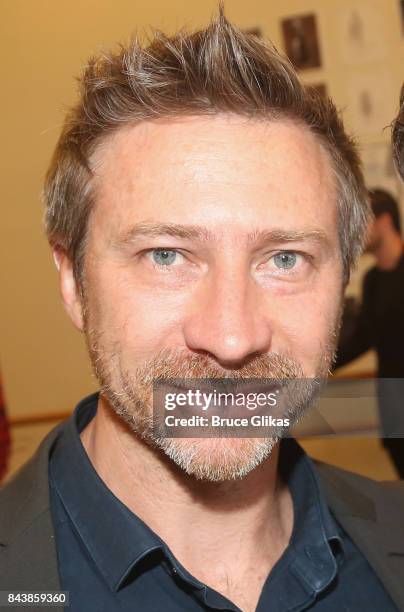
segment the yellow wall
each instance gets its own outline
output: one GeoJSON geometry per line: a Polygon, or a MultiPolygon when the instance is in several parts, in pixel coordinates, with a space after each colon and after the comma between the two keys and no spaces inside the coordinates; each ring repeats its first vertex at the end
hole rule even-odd
{"type": "MultiPolygon", "coordinates": [[[[124,40],[137,28],[144,29],[151,25],[170,32],[185,24],[195,28],[206,24],[217,3],[213,0],[200,3],[181,0],[150,0],[143,2],[131,0],[13,0],[2,4],[0,40],[2,64],[2,95],[1,99],[3,124],[0,166],[3,171],[1,254],[2,267],[1,332],[1,366],[9,409],[13,416],[69,410],[86,393],[94,388],[81,337],[68,322],[59,301],[56,275],[42,231],[40,194],[44,174],[61,125],[65,108],[75,99],[75,76],[89,55],[119,40],[124,40]]],[[[404,39],[401,35],[398,0],[365,0],[354,3],[371,9],[382,37],[382,54],[375,59],[350,65],[342,60],[338,26],[346,9],[355,4],[346,0],[248,0],[226,0],[226,13],[244,29],[257,26],[281,48],[280,17],[312,11],[317,13],[324,67],[307,73],[304,77],[311,82],[325,81],[331,94],[340,106],[350,106],[348,81],[374,70],[385,73],[393,95],[386,100],[383,109],[386,124],[395,114],[402,75],[404,39]]],[[[347,123],[354,128],[355,116],[347,108],[347,123]]],[[[390,134],[379,131],[378,141],[387,141],[390,134]]]]}

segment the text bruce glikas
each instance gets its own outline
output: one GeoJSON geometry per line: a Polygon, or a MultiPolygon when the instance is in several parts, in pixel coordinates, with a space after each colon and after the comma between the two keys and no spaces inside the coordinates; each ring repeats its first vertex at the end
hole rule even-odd
{"type": "Polygon", "coordinates": [[[264,428],[273,427],[289,427],[290,423],[290,418],[277,418],[267,415],[255,415],[249,418],[244,417],[221,417],[218,415],[211,415],[209,419],[200,415],[193,415],[189,417],[182,417],[178,418],[173,415],[167,415],[164,420],[166,427],[220,427],[233,427],[237,428],[244,427],[260,427],[264,428]]]}
{"type": "Polygon", "coordinates": [[[216,408],[231,406],[244,407],[250,410],[254,410],[258,407],[271,406],[276,406],[278,390],[270,393],[230,393],[218,393],[215,388],[212,392],[203,392],[199,389],[193,390],[189,389],[185,392],[177,393],[166,393],[164,405],[166,410],[173,410],[178,407],[186,406],[199,408],[205,411],[212,407],[218,407],[216,408]]]}
{"type": "MultiPolygon", "coordinates": [[[[177,393],[166,393],[164,404],[166,411],[173,411],[177,408],[185,406],[199,409],[206,413],[209,409],[233,406],[246,408],[250,411],[260,408],[277,406],[279,390],[269,393],[220,393],[215,389],[211,392],[204,392],[198,389],[194,390],[189,389],[185,392],[177,393]]],[[[224,417],[216,414],[206,416],[194,414],[186,417],[178,417],[171,414],[165,417],[164,422],[167,427],[240,427],[290,427],[289,419],[285,418],[281,419],[268,415],[255,415],[247,418],[233,415],[224,417]]]]}

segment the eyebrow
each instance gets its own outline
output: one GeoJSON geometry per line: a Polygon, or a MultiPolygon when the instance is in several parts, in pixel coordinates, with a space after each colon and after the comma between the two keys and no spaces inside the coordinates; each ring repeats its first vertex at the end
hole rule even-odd
{"type": "Polygon", "coordinates": [[[131,243],[142,237],[151,237],[168,236],[186,239],[198,240],[202,242],[212,242],[216,239],[214,234],[206,228],[193,225],[184,225],[169,223],[150,223],[142,222],[135,225],[120,235],[116,241],[118,245],[131,243]]]}
{"type": "MultiPolygon", "coordinates": [[[[212,242],[217,242],[221,237],[202,226],[167,223],[162,223],[140,222],[129,229],[121,233],[113,242],[114,246],[120,248],[131,245],[138,239],[145,237],[155,237],[168,236],[182,239],[195,240],[203,243],[212,242]]],[[[299,230],[286,230],[279,228],[275,228],[270,230],[255,230],[248,233],[245,237],[246,245],[271,243],[306,242],[306,241],[315,242],[326,246],[330,246],[330,241],[326,233],[321,228],[310,228],[299,230]]]]}

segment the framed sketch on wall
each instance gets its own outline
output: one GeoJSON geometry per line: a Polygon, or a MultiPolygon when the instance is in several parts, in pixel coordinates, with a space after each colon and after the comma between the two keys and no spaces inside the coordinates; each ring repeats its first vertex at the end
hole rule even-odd
{"type": "Polygon", "coordinates": [[[349,65],[378,60],[382,59],[386,57],[388,47],[382,8],[379,0],[358,0],[350,6],[342,7],[336,18],[335,25],[341,57],[345,63],[349,65]]]}
{"type": "Polygon", "coordinates": [[[321,66],[321,61],[317,30],[316,17],[313,13],[289,18],[282,20],[282,28],[285,52],[294,66],[299,70],[317,68],[321,66]]]}
{"type": "Polygon", "coordinates": [[[390,67],[365,66],[360,72],[352,72],[346,79],[346,109],[357,134],[363,141],[377,142],[383,139],[383,134],[386,128],[390,123],[396,112],[396,101],[398,97],[390,67]]]}

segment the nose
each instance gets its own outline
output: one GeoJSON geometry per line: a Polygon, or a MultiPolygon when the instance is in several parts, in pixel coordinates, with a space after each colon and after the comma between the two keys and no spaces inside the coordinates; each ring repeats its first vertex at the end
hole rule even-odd
{"type": "Polygon", "coordinates": [[[270,319],[264,308],[262,289],[243,266],[227,266],[227,268],[208,274],[194,296],[191,315],[187,318],[183,330],[186,345],[192,351],[208,354],[224,368],[234,368],[239,367],[256,355],[269,352],[272,338],[270,319]]]}

